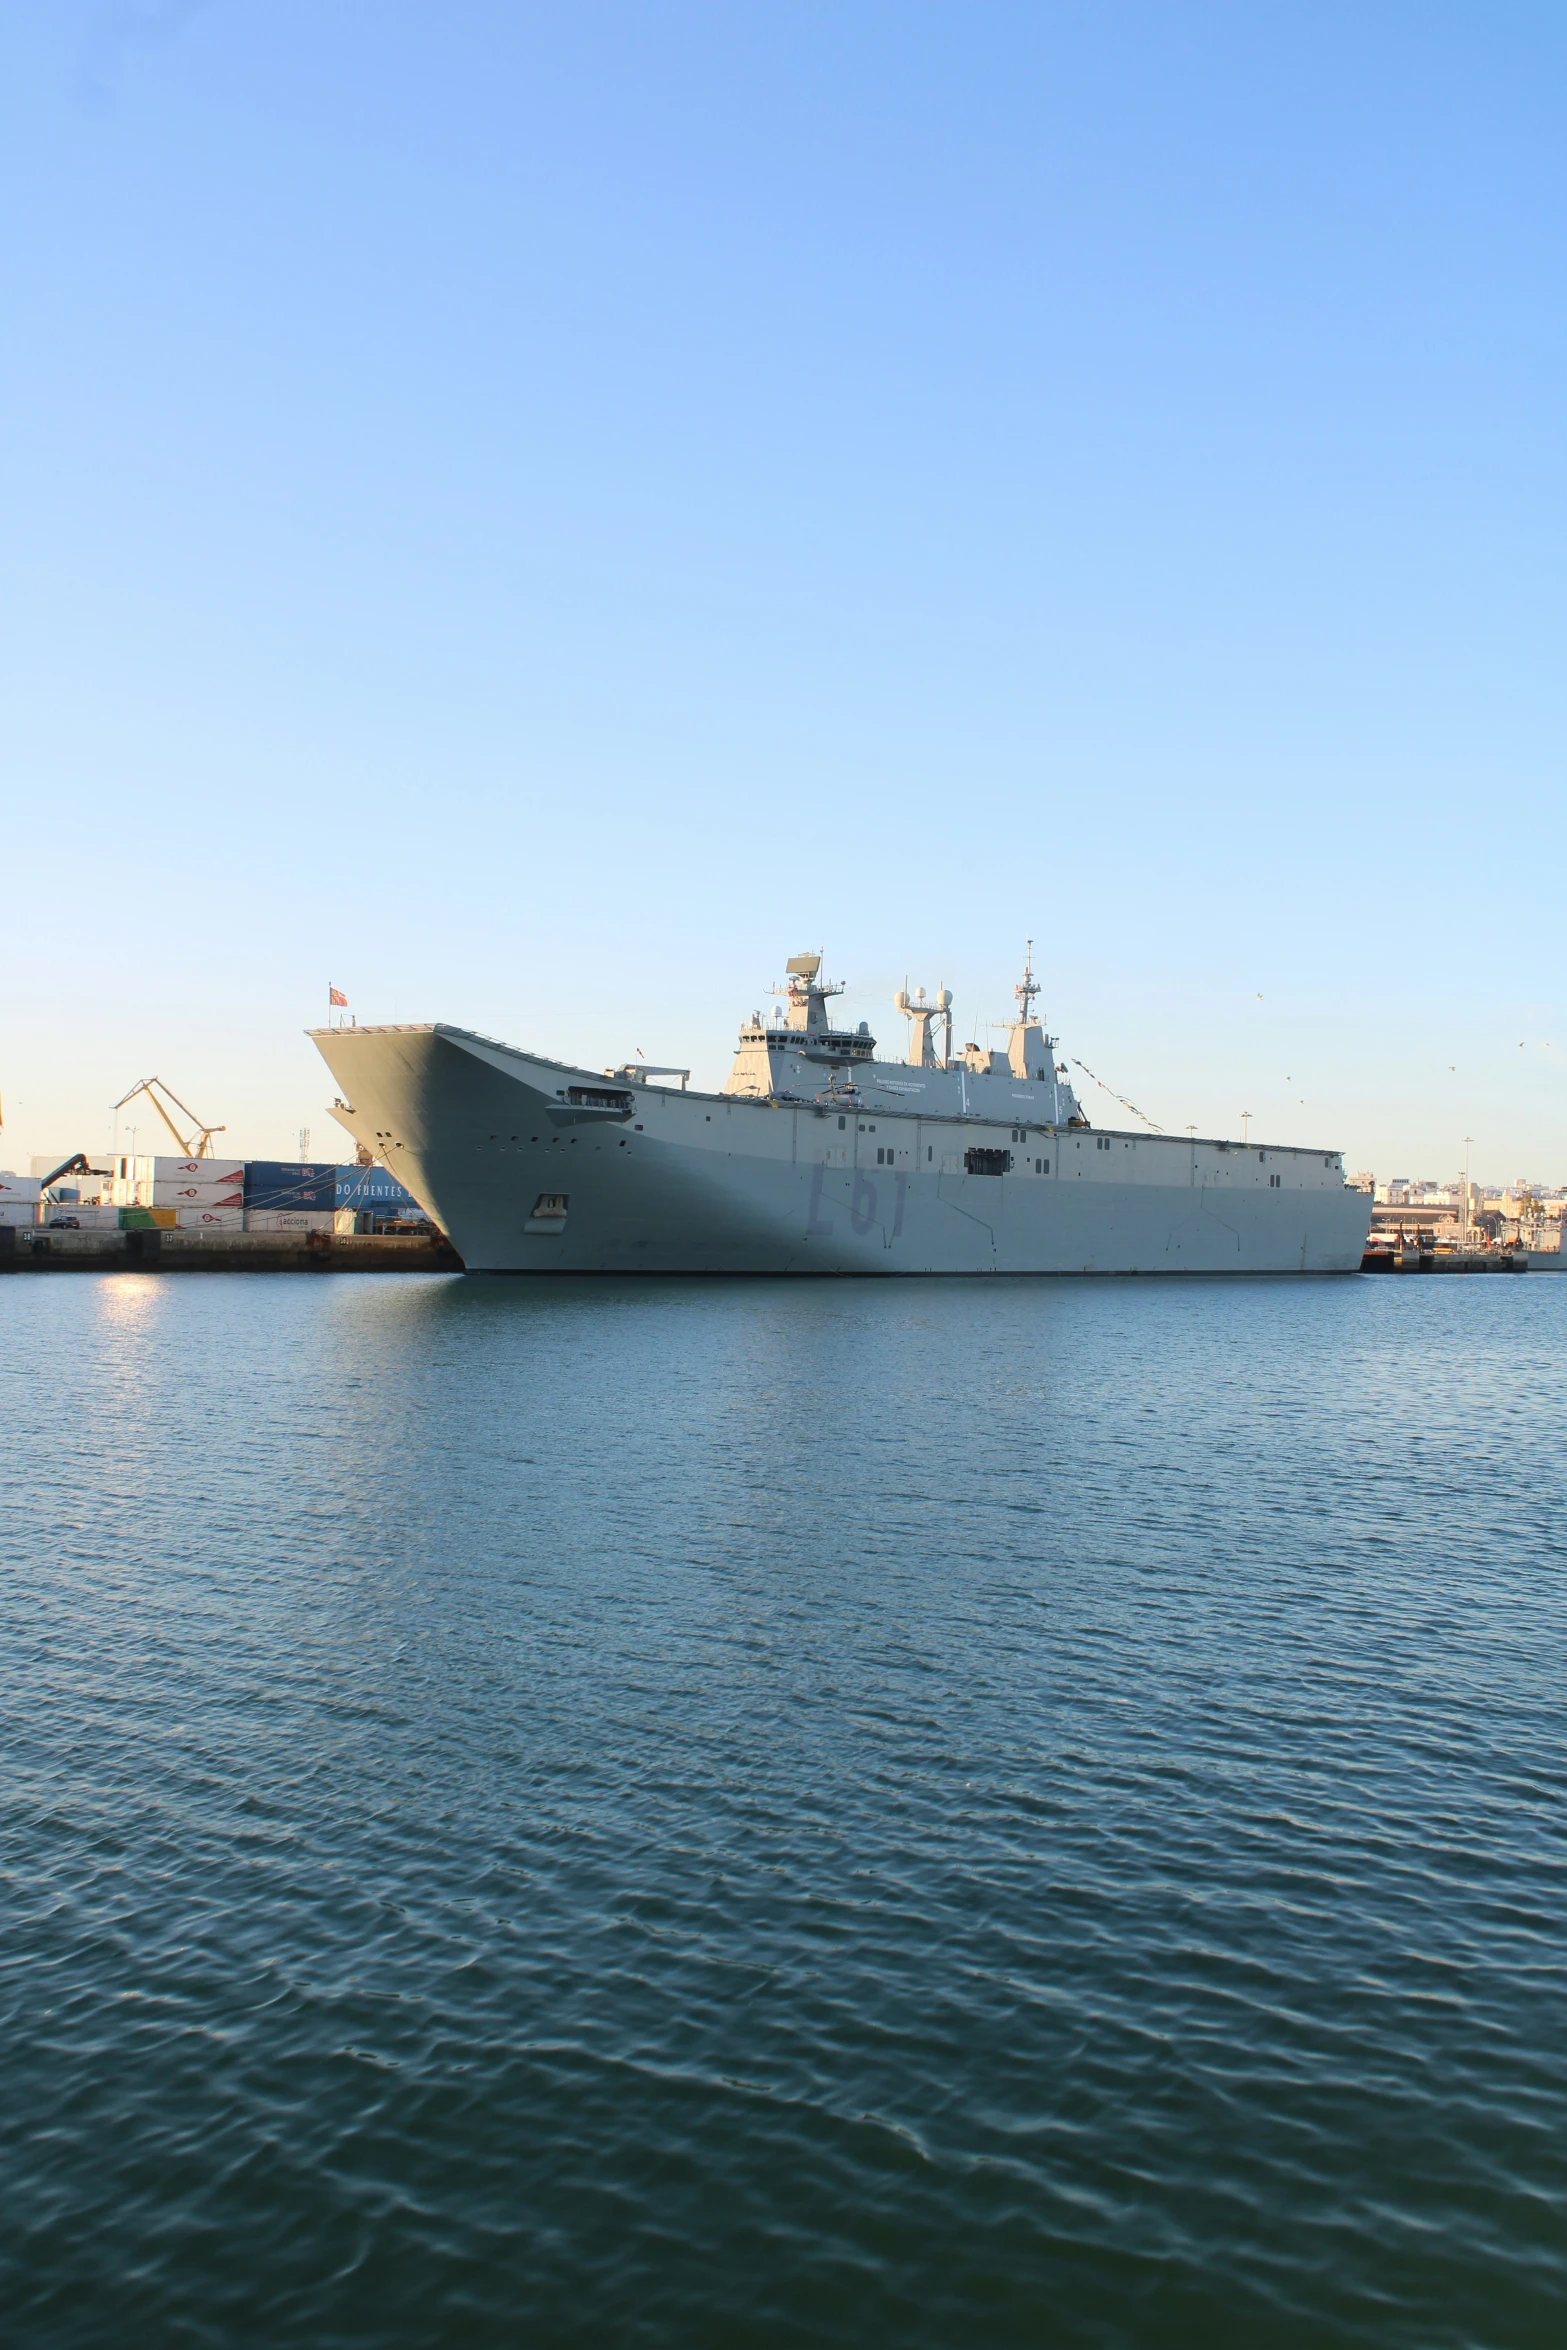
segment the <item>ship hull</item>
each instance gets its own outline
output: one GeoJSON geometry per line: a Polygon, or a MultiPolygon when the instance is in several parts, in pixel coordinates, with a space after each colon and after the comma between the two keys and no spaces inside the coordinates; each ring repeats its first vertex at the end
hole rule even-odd
{"type": "Polygon", "coordinates": [[[391,1168],[448,1234],[470,1272],[544,1273],[962,1275],[1169,1273],[1342,1273],[1358,1270],[1369,1226],[1370,1199],[1344,1186],[1336,1153],[1032,1127],[623,1085],[440,1025],[312,1031],[344,1095],[338,1118],[391,1168]]]}

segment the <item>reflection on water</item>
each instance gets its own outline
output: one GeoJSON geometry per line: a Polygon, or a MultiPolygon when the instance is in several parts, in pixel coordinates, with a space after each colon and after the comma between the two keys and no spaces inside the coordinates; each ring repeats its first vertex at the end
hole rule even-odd
{"type": "Polygon", "coordinates": [[[1565,1942],[1559,1707],[1564,1618],[1560,1420],[1567,1282],[717,1284],[134,1276],[3,1283],[4,2062],[6,2296],[34,2340],[343,2340],[1527,2342],[1553,2339],[1563,2302],[1567,2103],[1555,2050],[1565,1942]]]}

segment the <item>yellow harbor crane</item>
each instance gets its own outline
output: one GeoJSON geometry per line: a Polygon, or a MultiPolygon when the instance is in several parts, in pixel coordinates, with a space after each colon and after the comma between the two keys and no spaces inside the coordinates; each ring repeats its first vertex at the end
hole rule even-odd
{"type": "Polygon", "coordinates": [[[227,1130],[225,1126],[204,1126],[195,1115],[172,1091],[161,1078],[154,1076],[139,1081],[113,1106],[116,1114],[139,1094],[145,1094],[178,1144],[180,1157],[201,1159],[213,1157],[212,1136],[227,1130]],[[195,1129],[189,1138],[180,1131],[165,1103],[164,1095],[195,1129]]]}

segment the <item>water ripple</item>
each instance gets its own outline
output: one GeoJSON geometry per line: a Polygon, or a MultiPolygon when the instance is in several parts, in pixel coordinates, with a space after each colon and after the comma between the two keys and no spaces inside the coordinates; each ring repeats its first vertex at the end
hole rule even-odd
{"type": "Polygon", "coordinates": [[[13,2330],[40,2343],[592,2343],[1555,2344],[1567,2319],[1567,2093],[1558,2048],[1567,1948],[1562,1682],[1567,1282],[701,1286],[121,1277],[0,1283],[3,1845],[0,2277],[13,2330]]]}

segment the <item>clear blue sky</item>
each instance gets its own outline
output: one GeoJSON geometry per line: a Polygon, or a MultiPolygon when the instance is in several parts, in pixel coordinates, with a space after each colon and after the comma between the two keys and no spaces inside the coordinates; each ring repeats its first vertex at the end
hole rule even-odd
{"type": "Polygon", "coordinates": [[[1002,1014],[1030,931],[1062,1043],[1165,1124],[1335,1145],[1380,1173],[1452,1169],[1470,1132],[1477,1174],[1567,1180],[1567,994],[1563,980],[1567,598],[1567,11],[1560,6],[778,5],[10,4],[0,12],[0,755],[4,813],[0,1163],[108,1137],[107,1104],[154,1068],[248,1152],[335,1143],[328,1077],[301,1035],[336,980],[362,1019],[446,1017],[598,1066],[643,1050],[721,1080],[737,1023],[799,947],[825,945],[854,1015],[897,1043],[889,993],[908,975],[955,989],[961,1024],[1002,1014]]]}

